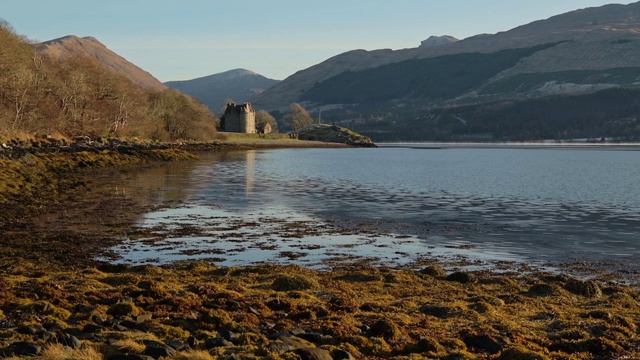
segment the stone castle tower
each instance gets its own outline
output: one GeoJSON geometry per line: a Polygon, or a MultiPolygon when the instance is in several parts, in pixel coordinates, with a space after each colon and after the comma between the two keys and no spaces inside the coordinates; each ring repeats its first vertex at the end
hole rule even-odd
{"type": "Polygon", "coordinates": [[[221,119],[221,123],[220,130],[227,132],[250,133],[256,133],[256,129],[255,112],[250,103],[246,103],[238,105],[231,102],[226,105],[225,112],[221,119]]]}

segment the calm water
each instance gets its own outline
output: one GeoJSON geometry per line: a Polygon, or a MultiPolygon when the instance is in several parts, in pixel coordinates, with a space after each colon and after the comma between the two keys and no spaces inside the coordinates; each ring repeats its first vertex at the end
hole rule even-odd
{"type": "Polygon", "coordinates": [[[218,261],[228,264],[292,260],[282,254],[298,252],[297,262],[320,263],[325,259],[349,256],[369,256],[393,263],[407,263],[418,257],[441,256],[464,256],[470,259],[519,261],[534,263],[582,260],[623,262],[633,267],[640,253],[640,153],[632,148],[430,148],[417,146],[370,149],[290,149],[207,154],[198,161],[166,165],[156,201],[161,203],[178,197],[181,204],[143,216],[139,226],[199,227],[199,236],[182,236],[169,230],[153,241],[132,241],[117,249],[124,261],[149,262],[218,255],[218,261]],[[319,228],[318,234],[294,237],[287,231],[295,221],[319,228]]]}

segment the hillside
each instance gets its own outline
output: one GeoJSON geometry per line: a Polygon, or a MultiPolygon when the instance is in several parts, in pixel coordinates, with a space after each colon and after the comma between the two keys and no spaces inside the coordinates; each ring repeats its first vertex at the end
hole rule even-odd
{"type": "Polygon", "coordinates": [[[230,99],[237,103],[242,103],[247,101],[278,83],[278,80],[270,79],[249,70],[243,69],[236,69],[225,72],[185,81],[172,81],[164,84],[192,96],[198,99],[212,111],[219,112],[226,100],[230,99]]]}
{"type": "Polygon", "coordinates": [[[87,56],[94,59],[103,64],[116,73],[124,76],[143,89],[160,91],[168,88],[149,73],[145,71],[109,49],[95,38],[91,37],[79,37],[71,35],[60,38],[44,42],[36,45],[37,49],[51,57],[58,59],[62,59],[70,57],[82,57],[87,56]]]}
{"type": "MultiPolygon", "coordinates": [[[[522,74],[543,73],[554,73],[583,70],[598,71],[607,69],[640,67],[640,2],[627,5],[610,5],[579,10],[538,21],[503,32],[491,35],[484,34],[438,46],[425,46],[394,51],[388,49],[371,51],[355,50],[338,55],[307,69],[299,71],[253,99],[255,105],[269,109],[281,109],[294,101],[307,100],[313,104],[314,100],[309,93],[317,84],[348,71],[355,73],[361,71],[411,60],[435,58],[447,55],[470,53],[493,53],[509,49],[528,48],[548,44],[559,44],[521,59],[518,63],[489,79],[487,83],[522,74]]],[[[566,93],[570,93],[576,87],[566,87],[566,93]]],[[[319,90],[315,89],[312,94],[318,94],[319,90]]],[[[405,94],[398,94],[399,99],[405,94]]]]}
{"type": "MultiPolygon", "coordinates": [[[[34,51],[34,45],[25,38],[17,34],[10,24],[0,21],[0,75],[0,139],[32,139],[43,136],[70,139],[77,137],[103,138],[116,137],[165,141],[170,140],[212,140],[216,134],[216,119],[208,109],[191,97],[172,89],[156,91],[160,86],[142,86],[112,67],[104,65],[110,61],[124,59],[109,51],[105,51],[97,40],[70,37],[35,46],[43,52],[34,51]],[[98,58],[103,55],[109,58],[98,58]]],[[[131,69],[132,63],[120,62],[124,69],[131,69]]]]}
{"type": "Polygon", "coordinates": [[[400,50],[352,51],[334,57],[295,74],[253,99],[254,105],[277,112],[293,101],[300,102],[313,113],[321,112],[324,121],[348,126],[378,141],[391,140],[530,140],[588,138],[611,138],[640,139],[640,113],[635,97],[640,86],[640,2],[627,5],[610,5],[573,11],[492,35],[484,34],[457,41],[450,37],[430,37],[417,48],[400,50]],[[610,94],[621,95],[618,100],[610,94]]]}

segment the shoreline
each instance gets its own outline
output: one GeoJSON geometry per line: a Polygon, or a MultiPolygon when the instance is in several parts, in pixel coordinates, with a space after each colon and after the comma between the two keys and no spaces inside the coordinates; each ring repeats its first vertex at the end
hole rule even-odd
{"type": "Polygon", "coordinates": [[[407,147],[418,146],[422,147],[463,148],[552,148],[627,148],[635,150],[640,150],[640,143],[609,143],[579,142],[431,142],[427,141],[425,142],[384,142],[376,143],[380,148],[399,147],[407,147]]]}
{"type": "MultiPolygon", "coordinates": [[[[328,270],[314,270],[296,265],[263,265],[220,267],[207,260],[176,262],[161,266],[145,265],[133,266],[94,261],[90,256],[123,240],[119,234],[130,227],[136,213],[151,207],[127,198],[115,197],[108,201],[102,200],[96,170],[149,164],[153,162],[189,159],[192,155],[182,149],[106,150],[98,152],[46,153],[24,156],[15,172],[4,171],[0,178],[6,182],[7,173],[20,175],[33,186],[25,188],[0,185],[0,189],[16,193],[0,220],[0,357],[38,355],[46,357],[47,351],[63,351],[77,359],[110,359],[120,355],[162,357],[177,359],[418,359],[607,359],[640,356],[640,291],[634,286],[607,281],[582,280],[563,274],[535,271],[528,273],[510,267],[502,271],[444,271],[448,264],[427,258],[418,270],[373,266],[364,259],[346,266],[337,262],[328,270]],[[53,206],[63,210],[53,221],[65,222],[65,218],[79,216],[63,206],[68,199],[88,202],[103,222],[100,230],[34,228],[30,218],[53,206]]],[[[243,149],[220,146],[221,150],[243,149]]],[[[199,144],[192,151],[205,150],[199,144]]]]}

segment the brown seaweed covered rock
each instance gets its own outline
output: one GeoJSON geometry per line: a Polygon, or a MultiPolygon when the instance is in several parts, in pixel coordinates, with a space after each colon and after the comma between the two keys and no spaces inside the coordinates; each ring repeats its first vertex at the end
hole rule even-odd
{"type": "Polygon", "coordinates": [[[325,142],[342,143],[353,146],[360,147],[377,147],[370,138],[367,137],[354,132],[346,128],[334,125],[322,124],[314,124],[300,129],[297,133],[298,139],[303,140],[320,141],[325,142]]]}

